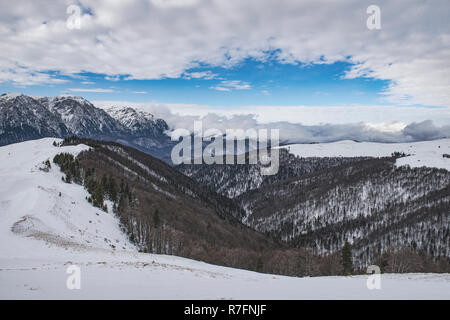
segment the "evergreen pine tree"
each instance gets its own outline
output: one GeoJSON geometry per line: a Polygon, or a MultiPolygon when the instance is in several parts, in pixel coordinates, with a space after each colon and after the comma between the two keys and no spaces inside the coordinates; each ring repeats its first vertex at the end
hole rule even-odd
{"type": "Polygon", "coordinates": [[[160,223],[160,220],[159,213],[158,209],[156,209],[153,215],[153,224],[154,228],[158,228],[160,223]]]}
{"type": "Polygon", "coordinates": [[[350,243],[347,241],[346,241],[343,247],[341,254],[343,270],[344,274],[347,275],[351,274],[353,270],[352,256],[352,252],[350,243]]]}

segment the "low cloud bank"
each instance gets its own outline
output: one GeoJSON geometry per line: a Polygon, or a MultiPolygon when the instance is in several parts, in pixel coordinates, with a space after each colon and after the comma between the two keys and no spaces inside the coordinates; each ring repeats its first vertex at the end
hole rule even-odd
{"type": "Polygon", "coordinates": [[[213,112],[193,115],[175,113],[176,107],[155,103],[145,104],[129,103],[95,102],[98,107],[106,108],[112,106],[130,106],[151,113],[167,122],[171,130],[182,128],[193,132],[194,121],[202,121],[204,130],[214,128],[224,132],[228,129],[280,129],[280,142],[285,143],[297,143],[330,142],[345,140],[392,143],[397,142],[408,142],[432,140],[443,138],[450,138],[450,125],[437,126],[432,120],[414,121],[408,124],[401,121],[393,121],[385,123],[370,123],[362,121],[343,123],[331,123],[308,125],[286,121],[279,121],[260,123],[256,114],[240,114],[226,115],[213,112]]]}

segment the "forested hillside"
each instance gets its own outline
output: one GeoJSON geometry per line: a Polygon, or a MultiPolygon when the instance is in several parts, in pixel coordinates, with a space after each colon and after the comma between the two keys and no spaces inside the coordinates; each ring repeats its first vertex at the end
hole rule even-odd
{"type": "Polygon", "coordinates": [[[86,200],[104,210],[107,206],[114,209],[110,212],[119,216],[123,229],[142,252],[170,254],[227,266],[279,274],[294,275],[340,274],[341,266],[339,259],[335,259],[335,265],[330,265],[328,260],[313,254],[310,250],[290,248],[287,244],[255,231],[241,223],[244,212],[235,201],[219,195],[161,161],[134,149],[114,143],[75,138],[66,138],[63,145],[85,144],[93,147],[88,151],[84,151],[75,158],[61,154],[54,158],[54,162],[59,164],[65,175],[65,182],[82,184],[92,195],[86,200]]]}
{"type": "Polygon", "coordinates": [[[450,257],[449,229],[450,213],[450,172],[444,169],[429,168],[425,167],[417,168],[396,165],[396,161],[405,154],[397,153],[390,157],[379,158],[359,157],[348,158],[336,157],[309,157],[303,158],[290,154],[287,150],[281,149],[279,174],[272,176],[261,176],[257,165],[200,165],[180,166],[180,170],[202,183],[236,200],[247,213],[241,221],[252,228],[298,248],[307,248],[322,256],[340,252],[347,240],[352,244],[354,265],[357,269],[380,261],[382,255],[411,250],[410,258],[413,254],[430,255],[436,260],[448,262],[450,257]]]}

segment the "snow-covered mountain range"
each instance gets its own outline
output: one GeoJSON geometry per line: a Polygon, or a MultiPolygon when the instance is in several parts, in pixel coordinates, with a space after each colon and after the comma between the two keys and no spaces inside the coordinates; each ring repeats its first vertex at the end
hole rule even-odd
{"type": "MultiPolygon", "coordinates": [[[[66,265],[77,264],[83,266],[93,286],[86,297],[101,297],[100,282],[92,278],[105,279],[99,270],[112,277],[126,270],[127,281],[134,286],[150,281],[158,283],[162,291],[157,294],[134,289],[119,290],[120,281],[112,285],[110,297],[164,297],[197,298],[218,284],[238,286],[239,290],[212,290],[218,298],[254,298],[305,297],[305,291],[291,287],[291,283],[303,285],[317,297],[331,297],[314,286],[340,285],[346,288],[343,297],[381,298],[361,291],[354,286],[364,278],[329,278],[307,284],[302,280],[214,266],[186,259],[154,254],[169,254],[235,268],[292,276],[334,275],[343,273],[340,253],[346,241],[351,242],[354,271],[362,273],[369,264],[379,264],[385,272],[448,272],[450,264],[450,139],[390,144],[347,141],[317,144],[297,144],[280,147],[280,162],[278,174],[262,176],[261,165],[181,165],[175,168],[168,165],[170,152],[174,144],[166,133],[170,129],[165,121],[143,111],[126,107],[97,108],[84,98],[71,96],[35,97],[18,94],[2,94],[0,98],[0,280],[0,297],[75,297],[57,280],[66,265]],[[175,278],[192,286],[198,278],[204,280],[204,288],[179,292],[164,286],[175,278]],[[275,280],[285,294],[275,294],[265,286],[275,280]],[[255,286],[239,286],[240,281],[254,281],[255,286]],[[38,277],[33,276],[33,269],[39,270],[38,277]],[[15,288],[23,279],[23,288],[15,288]],[[149,271],[148,277],[140,275],[149,271]]],[[[427,290],[431,288],[443,298],[448,291],[448,276],[410,276],[427,290]]],[[[388,295],[382,298],[401,297],[406,292],[391,288],[388,295]]],[[[401,277],[389,276],[393,284],[403,284],[401,277]]]]}
{"type": "MultiPolygon", "coordinates": [[[[221,267],[179,257],[145,253],[140,253],[124,231],[117,216],[111,210],[113,203],[107,202],[107,212],[90,204],[86,199],[90,196],[87,190],[80,185],[63,181],[64,174],[52,160],[56,154],[65,153],[76,156],[93,148],[84,144],[55,147],[52,142],[61,143],[59,139],[41,139],[0,147],[0,233],[0,299],[106,299],[271,299],[449,299],[450,279],[449,274],[384,274],[381,278],[382,290],[370,290],[365,286],[369,276],[301,278],[259,273],[237,269],[221,267]],[[80,290],[69,290],[66,285],[70,275],[66,272],[71,265],[80,269],[80,290]]],[[[162,176],[157,176],[155,181],[161,181],[162,176]]],[[[165,177],[167,173],[157,171],[165,177]]]]}
{"type": "Polygon", "coordinates": [[[98,108],[84,98],[67,95],[52,97],[34,97],[21,94],[6,93],[0,96],[0,146],[18,142],[46,137],[65,137],[75,135],[81,137],[85,137],[111,141],[119,141],[123,144],[129,145],[160,158],[168,159],[172,144],[169,137],[164,133],[168,128],[164,120],[156,118],[150,114],[130,108],[111,108],[106,111],[98,108]]]}

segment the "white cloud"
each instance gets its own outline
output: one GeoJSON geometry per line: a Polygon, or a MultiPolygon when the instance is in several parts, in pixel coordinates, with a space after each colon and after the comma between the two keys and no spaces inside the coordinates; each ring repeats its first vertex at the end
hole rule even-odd
{"type": "Polygon", "coordinates": [[[69,80],[60,79],[47,73],[31,70],[30,68],[19,66],[15,66],[10,68],[6,68],[2,69],[0,66],[0,83],[9,81],[18,86],[23,86],[44,84],[54,84],[67,83],[69,80]]]}
{"type": "Polygon", "coordinates": [[[367,127],[380,131],[385,132],[389,132],[393,133],[398,132],[402,130],[407,126],[405,123],[397,121],[393,121],[394,122],[369,123],[366,123],[367,127]]]}
{"type": "Polygon", "coordinates": [[[133,91],[134,94],[148,94],[148,92],[146,91],[133,91]]]}
{"type": "Polygon", "coordinates": [[[208,71],[199,72],[195,72],[185,73],[184,76],[187,79],[200,79],[209,80],[214,79],[218,77],[218,74],[215,74],[208,70],[208,71]]]}
{"type": "Polygon", "coordinates": [[[228,92],[232,90],[229,88],[218,86],[212,86],[209,88],[214,90],[228,92]]]}
{"type": "Polygon", "coordinates": [[[152,3],[156,6],[158,6],[162,8],[168,8],[185,7],[192,6],[198,3],[200,1],[196,0],[151,0],[152,3]]]}
{"type": "Polygon", "coordinates": [[[98,88],[94,89],[80,88],[70,88],[69,91],[74,92],[79,92],[96,93],[111,93],[115,91],[111,89],[106,89],[98,88]]]}
{"type": "Polygon", "coordinates": [[[450,110],[445,108],[407,107],[385,106],[338,106],[334,107],[324,106],[248,106],[232,108],[228,107],[216,107],[201,105],[177,104],[167,104],[154,102],[140,103],[121,101],[93,101],[94,105],[103,108],[114,106],[125,106],[139,108],[165,120],[172,129],[182,128],[192,131],[194,121],[202,119],[204,128],[216,128],[222,131],[232,128],[279,128],[281,140],[293,142],[321,142],[351,139],[362,141],[393,142],[418,141],[450,136],[450,110]]]}
{"type": "MultiPolygon", "coordinates": [[[[382,30],[368,30],[366,26],[366,8],[373,2],[368,0],[328,1],[306,0],[301,1],[283,0],[224,0],[220,1],[198,0],[140,0],[128,1],[80,0],[79,3],[93,13],[82,15],[80,30],[68,30],[66,24],[68,2],[63,0],[50,2],[19,0],[13,2],[1,1],[0,9],[0,82],[10,81],[24,85],[62,81],[45,72],[56,71],[67,75],[84,72],[105,74],[111,77],[123,76],[129,79],[153,79],[181,77],[187,70],[204,65],[230,67],[250,58],[266,61],[268,52],[278,51],[274,58],[283,63],[332,63],[338,61],[349,61],[355,66],[346,74],[346,78],[363,77],[392,80],[384,93],[387,100],[396,103],[450,106],[450,29],[447,0],[436,0],[432,2],[413,0],[406,2],[380,0],[376,3],[381,8],[382,30]]],[[[228,86],[218,85],[220,91],[228,86]]]]}
{"type": "Polygon", "coordinates": [[[105,80],[111,81],[115,82],[120,81],[120,76],[105,76],[105,80]]]}
{"type": "Polygon", "coordinates": [[[242,90],[249,90],[251,89],[251,85],[249,83],[238,80],[223,80],[225,81],[221,81],[219,85],[210,87],[210,89],[212,89],[220,91],[242,90]]]}

